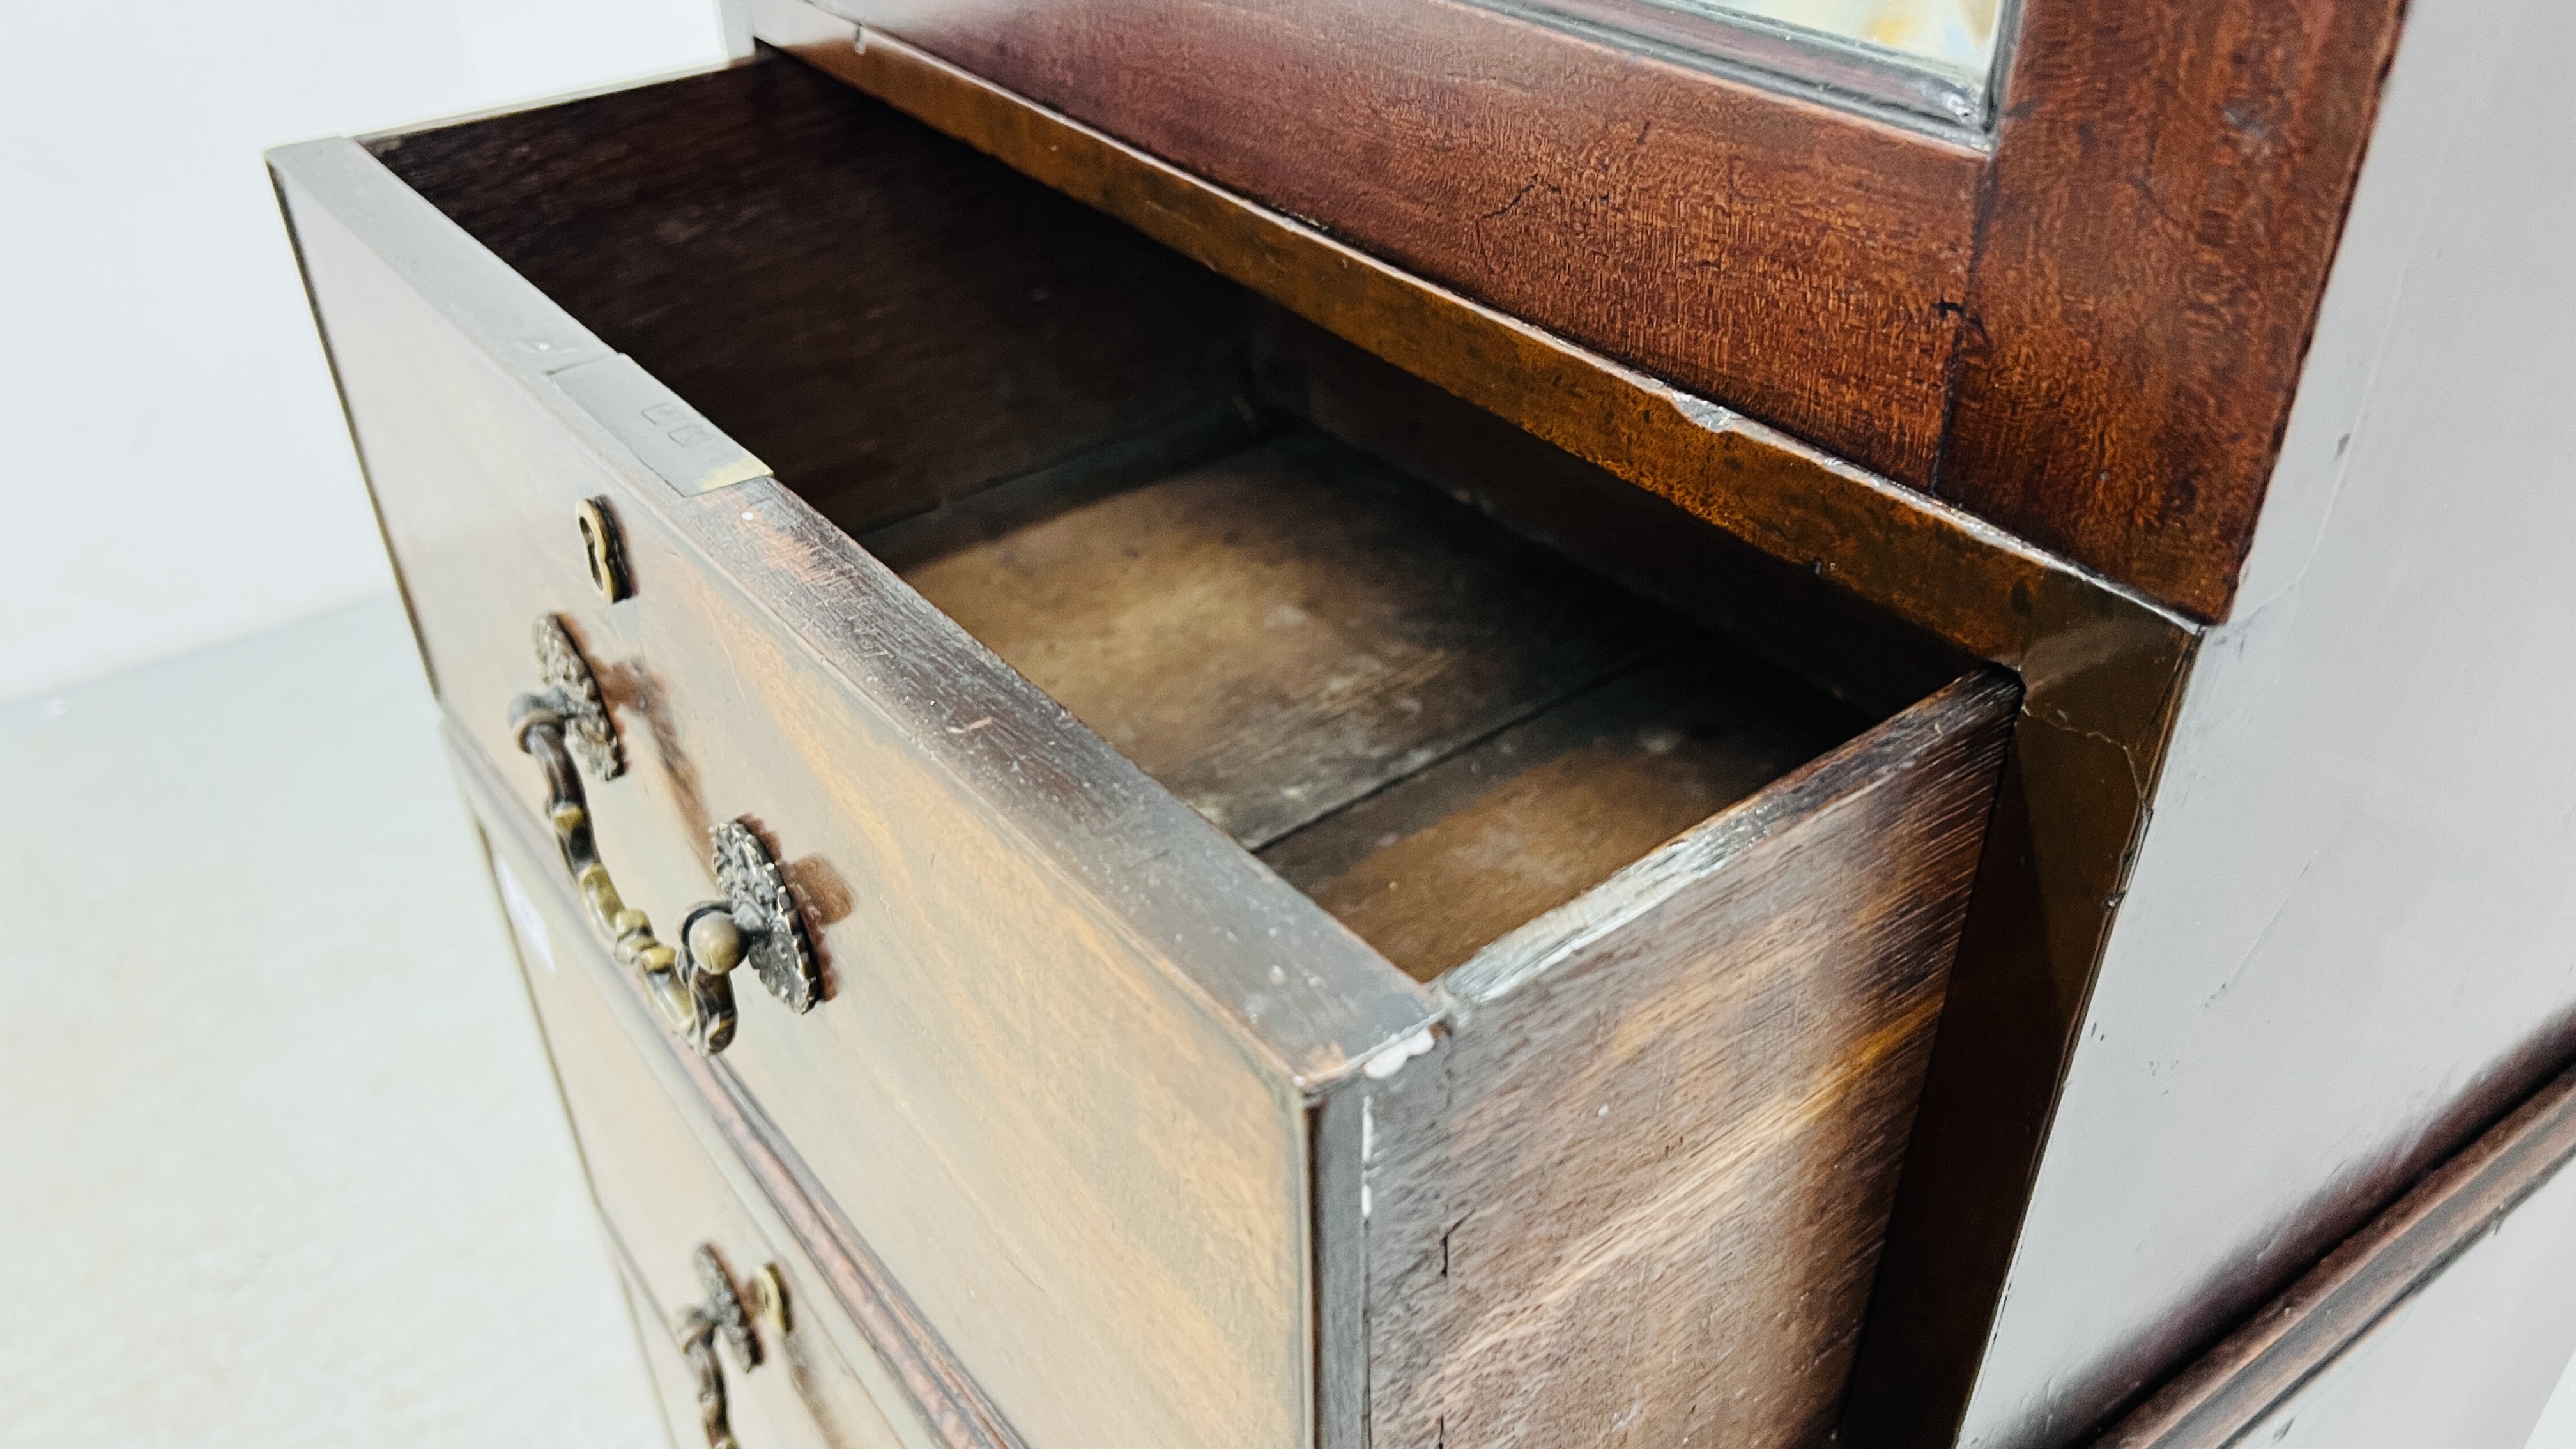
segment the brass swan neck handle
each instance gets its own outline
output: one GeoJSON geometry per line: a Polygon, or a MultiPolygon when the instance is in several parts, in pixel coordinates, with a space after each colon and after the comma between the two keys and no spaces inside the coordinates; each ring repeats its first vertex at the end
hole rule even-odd
{"type": "Polygon", "coordinates": [[[620,963],[637,972],[658,1012],[670,1029],[703,1056],[724,1051],[738,1024],[730,973],[747,959],[761,980],[794,1011],[809,1011],[821,998],[822,979],[800,909],[768,849],[744,823],[730,820],[713,828],[714,870],[726,898],[697,904],[684,914],[677,946],[659,939],[646,912],[626,904],[597,848],[582,770],[604,780],[624,772],[623,750],[590,668],[560,620],[550,614],[536,620],[535,645],[544,685],[512,701],[509,725],[517,748],[538,760],[546,780],[545,812],[567,870],[594,928],[620,963]]]}

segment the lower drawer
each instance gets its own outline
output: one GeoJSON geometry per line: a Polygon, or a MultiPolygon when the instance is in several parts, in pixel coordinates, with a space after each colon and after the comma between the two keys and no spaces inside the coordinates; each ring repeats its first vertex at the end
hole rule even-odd
{"type": "MultiPolygon", "coordinates": [[[[722,1443],[708,1419],[709,1350],[733,1437],[747,1449],[913,1449],[1010,1441],[1009,1432],[976,1425],[973,1405],[923,1404],[902,1379],[935,1345],[890,1351],[864,1331],[836,1297],[832,1274],[804,1249],[791,1222],[819,1219],[811,1202],[777,1192],[708,1110],[700,1064],[680,1060],[612,961],[595,946],[560,881],[560,872],[479,787],[477,763],[460,753],[454,761],[482,824],[495,879],[510,917],[525,977],[677,1444],[722,1443]],[[746,1371],[727,1333],[719,1330],[694,1358],[685,1344],[691,1314],[723,1309],[722,1290],[732,1291],[758,1360],[746,1371]]],[[[931,1397],[957,1399],[953,1381],[931,1397]]]]}

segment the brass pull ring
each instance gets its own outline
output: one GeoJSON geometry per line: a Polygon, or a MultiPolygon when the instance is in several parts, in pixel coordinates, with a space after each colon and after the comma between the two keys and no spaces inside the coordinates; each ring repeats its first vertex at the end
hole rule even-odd
{"type": "Polygon", "coordinates": [[[561,855],[595,929],[609,942],[615,959],[638,973],[664,1023],[702,1055],[720,1052],[730,1042],[737,1021],[730,982],[724,974],[701,969],[675,948],[659,940],[645,911],[626,905],[597,850],[579,772],[565,741],[565,719],[541,696],[523,696],[513,704],[512,727],[521,749],[539,760],[548,781],[547,812],[561,855]]]}
{"type": "Polygon", "coordinates": [[[702,1056],[722,1052],[732,1039],[738,1018],[729,973],[745,961],[778,998],[799,1014],[819,1003],[823,982],[804,917],[766,845],[741,821],[727,821],[712,828],[712,867],[725,899],[699,903],[683,915],[677,946],[660,941],[644,911],[626,905],[598,851],[581,776],[584,770],[603,781],[624,772],[624,752],[589,666],[560,620],[548,614],[535,621],[534,641],[544,687],[511,702],[509,720],[516,745],[539,762],[547,780],[546,812],[564,862],[594,927],[620,963],[637,972],[664,1023],[702,1056]]]}
{"type": "Polygon", "coordinates": [[[701,1054],[718,1053],[730,1042],[736,1021],[731,985],[723,973],[702,971],[680,951],[658,939],[646,914],[624,902],[596,846],[580,766],[605,780],[624,772],[622,747],[587,662],[560,621],[549,614],[535,621],[534,644],[544,685],[538,693],[517,697],[510,707],[511,730],[519,748],[539,761],[547,784],[546,812],[566,867],[593,925],[621,963],[638,973],[664,1022],[701,1054]]]}

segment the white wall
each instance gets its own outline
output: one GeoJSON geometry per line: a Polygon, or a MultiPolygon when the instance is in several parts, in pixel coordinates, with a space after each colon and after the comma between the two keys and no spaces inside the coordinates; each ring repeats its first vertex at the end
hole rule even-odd
{"type": "Polygon", "coordinates": [[[2576,24],[2569,0],[2414,0],[2235,617],[2210,635],[2189,686],[2151,828],[2108,950],[2050,1137],[1964,1437],[1992,1449],[2059,1444],[2244,1312],[2444,1144],[2431,1136],[2485,1070],[2549,1036],[2576,1002],[2576,251],[2576,117],[2564,85],[2576,24]]]}
{"type": "Polygon", "coordinates": [[[312,614],[390,586],[388,574],[259,152],[280,142],[368,130],[722,59],[723,45],[713,0],[155,0],[100,6],[55,0],[0,3],[0,700],[13,699],[312,614]]]}

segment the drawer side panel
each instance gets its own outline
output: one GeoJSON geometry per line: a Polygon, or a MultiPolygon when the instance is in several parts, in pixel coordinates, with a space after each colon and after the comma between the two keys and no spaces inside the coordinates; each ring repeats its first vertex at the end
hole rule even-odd
{"type": "Polygon", "coordinates": [[[1455,1028],[1438,1048],[1371,1090],[1367,1142],[1368,1351],[1374,1449],[1478,1449],[1584,1443],[1807,1446],[1825,1434],[1849,1369],[2019,693],[2008,679],[1977,674],[1678,839],[1590,897],[1528,926],[1453,973],[1455,1028]]]}

